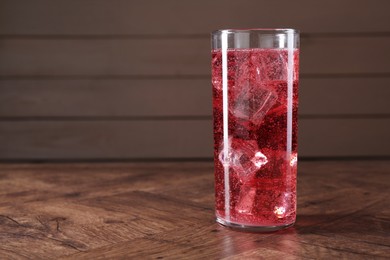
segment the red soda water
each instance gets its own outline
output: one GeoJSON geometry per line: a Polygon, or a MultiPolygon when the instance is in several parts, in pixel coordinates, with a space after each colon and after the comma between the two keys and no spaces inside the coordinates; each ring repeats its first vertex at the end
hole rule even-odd
{"type": "Polygon", "coordinates": [[[295,222],[296,214],[297,137],[298,83],[299,50],[295,50],[289,53],[286,49],[228,49],[225,54],[227,69],[223,72],[223,54],[221,50],[212,50],[213,113],[214,123],[214,145],[216,213],[218,221],[222,223],[244,226],[269,227],[287,226],[295,222]]]}

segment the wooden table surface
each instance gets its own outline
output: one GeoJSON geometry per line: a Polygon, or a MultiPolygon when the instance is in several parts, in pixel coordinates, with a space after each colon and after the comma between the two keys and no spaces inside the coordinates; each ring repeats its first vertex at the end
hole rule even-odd
{"type": "Polygon", "coordinates": [[[390,256],[390,205],[389,201],[390,161],[378,160],[374,161],[303,161],[299,163],[298,194],[298,218],[295,226],[286,230],[270,233],[247,233],[230,230],[215,223],[214,216],[213,167],[212,162],[148,163],[44,164],[0,164],[0,259],[174,259],[348,259],[360,259],[385,258],[390,256]]]}

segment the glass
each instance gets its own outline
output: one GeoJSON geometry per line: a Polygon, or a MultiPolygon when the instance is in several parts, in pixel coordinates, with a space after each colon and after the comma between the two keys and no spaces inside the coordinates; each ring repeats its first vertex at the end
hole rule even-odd
{"type": "Polygon", "coordinates": [[[219,30],[212,33],[212,71],[215,181],[216,211],[217,222],[226,226],[257,231],[272,231],[288,227],[294,224],[296,217],[297,136],[299,49],[299,33],[292,29],[249,29],[247,30],[219,30]]]}

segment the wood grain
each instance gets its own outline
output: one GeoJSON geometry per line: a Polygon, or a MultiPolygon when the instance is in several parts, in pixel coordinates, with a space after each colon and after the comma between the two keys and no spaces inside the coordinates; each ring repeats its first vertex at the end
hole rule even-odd
{"type": "Polygon", "coordinates": [[[343,32],[389,32],[389,18],[388,14],[389,4],[388,0],[376,0],[368,5],[366,0],[345,0],[341,2],[336,0],[316,2],[309,0],[290,1],[284,0],[275,2],[263,0],[244,0],[240,1],[226,0],[206,1],[208,0],[190,1],[165,0],[163,5],[160,0],[134,0],[130,1],[122,0],[115,0],[114,3],[101,0],[92,0],[76,1],[58,0],[54,2],[49,0],[37,0],[33,2],[24,0],[1,0],[0,5],[0,34],[16,34],[32,35],[42,34],[55,35],[119,35],[123,34],[130,35],[138,34],[145,35],[167,35],[171,34],[180,35],[203,34],[222,28],[296,27],[305,32],[324,33],[343,32]]]}
{"type": "MultiPolygon", "coordinates": [[[[174,76],[193,75],[210,75],[210,40],[208,36],[204,38],[195,38],[173,39],[169,38],[157,39],[60,39],[6,39],[0,40],[0,76],[124,76],[138,76],[167,75],[174,76]]],[[[304,74],[326,75],[333,74],[339,75],[352,74],[390,74],[390,53],[384,51],[390,44],[390,37],[386,36],[370,37],[359,36],[347,37],[332,37],[320,36],[303,39],[301,47],[301,67],[300,72],[304,74]]]]}
{"type": "Polygon", "coordinates": [[[209,162],[183,163],[133,163],[59,164],[0,164],[0,256],[7,259],[120,259],[124,258],[143,259],[241,259],[245,258],[294,259],[322,259],[337,258],[360,259],[385,258],[390,254],[389,223],[390,217],[388,196],[390,164],[389,160],[343,161],[299,161],[298,196],[298,215],[296,224],[293,228],[273,233],[249,233],[233,231],[214,223],[213,163],[209,162]]]}
{"type": "MultiPolygon", "coordinates": [[[[135,117],[163,117],[178,116],[182,117],[205,116],[212,116],[212,96],[210,79],[207,77],[203,79],[81,79],[74,80],[64,79],[48,79],[0,80],[0,117],[9,118],[17,117],[21,118],[30,117],[94,117],[98,118],[135,117]]],[[[299,87],[300,101],[299,115],[304,116],[312,116],[367,115],[390,115],[388,100],[390,93],[390,77],[368,78],[342,78],[301,78],[299,87]]]]}

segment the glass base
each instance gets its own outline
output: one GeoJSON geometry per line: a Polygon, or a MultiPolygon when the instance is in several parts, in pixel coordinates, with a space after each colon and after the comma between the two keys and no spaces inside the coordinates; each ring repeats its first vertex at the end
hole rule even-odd
{"type": "Polygon", "coordinates": [[[294,225],[294,222],[290,224],[287,224],[279,226],[255,226],[245,225],[229,222],[225,220],[218,217],[217,216],[216,220],[218,223],[222,225],[230,228],[239,230],[243,231],[256,232],[271,232],[280,230],[285,229],[294,225]]]}

